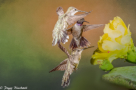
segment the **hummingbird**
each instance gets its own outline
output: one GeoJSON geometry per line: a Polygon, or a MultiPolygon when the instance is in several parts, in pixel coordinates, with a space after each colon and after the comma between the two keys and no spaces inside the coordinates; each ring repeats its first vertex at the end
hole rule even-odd
{"type": "Polygon", "coordinates": [[[64,86],[69,86],[70,82],[70,75],[75,71],[76,71],[80,61],[82,52],[83,50],[94,47],[95,46],[90,46],[92,47],[82,48],[83,49],[79,48],[75,49],[71,52],[72,60],[68,60],[70,59],[68,58],[63,61],[56,67],[49,72],[51,72],[59,70],[60,71],[65,71],[62,79],[62,83],[61,86],[66,87],[64,86]]]}
{"type": "Polygon", "coordinates": [[[60,43],[62,42],[64,44],[68,41],[69,37],[66,30],[69,24],[70,25],[71,25],[82,18],[83,18],[89,14],[90,12],[91,14],[91,11],[89,12],[82,11],[77,9],[74,7],[69,7],[66,13],[65,14],[62,7],[58,7],[56,11],[56,12],[58,15],[58,21],[57,21],[53,30],[53,34],[52,35],[53,37],[52,46],[56,46],[54,45],[58,44],[58,47],[64,52],[65,52],[68,57],[70,57],[69,53],[68,52],[60,43]],[[85,12],[84,14],[74,15],[74,14],[78,12],[85,12]]]}
{"type": "Polygon", "coordinates": [[[84,37],[82,36],[83,32],[85,32],[89,30],[91,30],[102,26],[105,24],[99,24],[87,25],[83,25],[84,22],[90,23],[89,22],[84,20],[84,18],[83,18],[79,20],[78,20],[74,26],[68,29],[67,28],[67,33],[68,35],[72,34],[73,38],[70,44],[70,49],[73,49],[71,50],[81,47],[86,47],[90,46],[90,42],[84,37]]]}

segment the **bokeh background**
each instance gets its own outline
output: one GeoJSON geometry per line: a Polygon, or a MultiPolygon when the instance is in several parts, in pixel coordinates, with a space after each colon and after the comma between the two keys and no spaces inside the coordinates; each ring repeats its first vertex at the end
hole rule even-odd
{"type": "MultiPolygon", "coordinates": [[[[103,90],[101,89],[108,90],[128,90],[127,88],[106,82],[101,79],[102,75],[108,72],[101,71],[98,66],[94,66],[90,64],[90,60],[94,50],[97,48],[97,42],[103,33],[103,27],[86,32],[82,35],[91,42],[91,45],[96,47],[83,51],[81,60],[78,71],[74,72],[71,76],[71,82],[69,87],[63,88],[61,86],[61,80],[64,72],[58,71],[50,73],[48,72],[59,64],[63,60],[68,57],[56,46],[52,46],[52,31],[56,22],[58,19],[56,12],[56,8],[59,6],[63,7],[65,13],[68,7],[73,6],[80,10],[87,11],[93,10],[93,12],[84,18],[92,24],[106,24],[116,16],[118,16],[122,18],[126,25],[130,24],[130,30],[132,33],[132,37],[136,46],[136,43],[136,4],[136,0],[0,0],[0,86],[6,86],[11,87],[18,86],[18,87],[22,86],[26,86],[29,88],[26,90],[89,90],[87,89],[94,90],[103,90]]],[[[113,61],[113,65],[116,67],[134,65],[123,60],[118,59],[113,61]]],[[[64,46],[68,49],[72,36],[70,36],[69,42],[62,46],[64,46]]],[[[79,14],[81,13],[76,13],[79,14]]]]}

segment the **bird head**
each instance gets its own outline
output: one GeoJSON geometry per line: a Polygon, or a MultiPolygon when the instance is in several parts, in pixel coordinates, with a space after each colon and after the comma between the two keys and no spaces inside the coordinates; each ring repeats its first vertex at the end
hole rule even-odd
{"type": "Polygon", "coordinates": [[[74,7],[69,7],[67,11],[67,14],[73,15],[78,12],[84,12],[87,13],[84,11],[79,10],[74,7]]]}
{"type": "Polygon", "coordinates": [[[89,23],[87,20],[86,22],[84,18],[83,18],[79,20],[78,19],[77,24],[83,25],[82,24],[85,22],[89,23]]]}
{"type": "Polygon", "coordinates": [[[72,52],[72,54],[77,55],[81,55],[81,54],[83,50],[84,49],[76,48],[78,49],[74,49],[72,52]]]}
{"type": "Polygon", "coordinates": [[[72,54],[79,55],[80,54],[81,56],[82,51],[83,51],[90,48],[95,47],[93,46],[89,46],[91,47],[83,48],[77,48],[72,51],[74,53],[72,54]]]}

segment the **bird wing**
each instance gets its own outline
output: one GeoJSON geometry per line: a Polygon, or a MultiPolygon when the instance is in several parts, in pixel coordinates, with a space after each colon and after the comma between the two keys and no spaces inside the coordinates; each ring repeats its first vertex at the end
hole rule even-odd
{"type": "Polygon", "coordinates": [[[68,17],[67,21],[69,25],[70,25],[83,18],[89,14],[90,13],[91,13],[91,11],[83,14],[77,15],[75,15],[68,17]]]}
{"type": "Polygon", "coordinates": [[[58,15],[59,16],[63,15],[64,13],[63,8],[62,7],[58,7],[56,10],[56,12],[58,15]]]}
{"type": "Polygon", "coordinates": [[[56,67],[50,71],[48,72],[52,72],[57,70],[62,71],[64,71],[66,68],[67,60],[69,59],[66,59],[63,61],[56,67]]]}
{"type": "Polygon", "coordinates": [[[83,30],[84,32],[90,30],[103,26],[105,25],[103,24],[94,24],[92,25],[85,25],[83,26],[83,30]]]}
{"type": "Polygon", "coordinates": [[[69,37],[67,34],[66,29],[68,26],[66,22],[63,17],[60,16],[60,17],[55,26],[53,31],[52,38],[53,36],[52,46],[54,46],[58,43],[62,43],[61,42],[64,44],[68,41],[69,37]]]}
{"type": "Polygon", "coordinates": [[[71,35],[72,33],[72,27],[71,27],[66,30],[68,35],[71,35]]]}

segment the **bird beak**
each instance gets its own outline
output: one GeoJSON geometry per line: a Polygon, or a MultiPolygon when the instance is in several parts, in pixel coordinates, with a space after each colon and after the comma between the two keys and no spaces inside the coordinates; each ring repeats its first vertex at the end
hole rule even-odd
{"type": "Polygon", "coordinates": [[[85,22],[90,23],[87,21],[82,21],[85,22]]]}
{"type": "Polygon", "coordinates": [[[85,50],[86,50],[86,49],[94,47],[95,46],[91,46],[86,48],[82,49],[85,50]]]}
{"type": "Polygon", "coordinates": [[[83,12],[88,13],[86,11],[76,10],[79,12],[83,12]]]}

